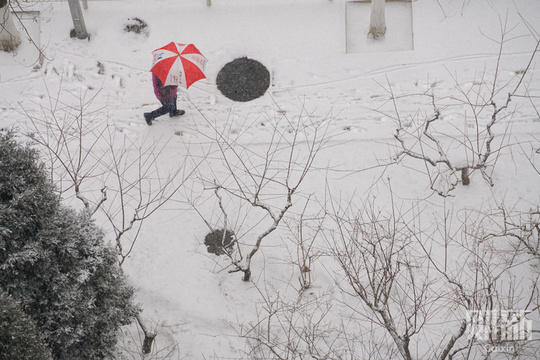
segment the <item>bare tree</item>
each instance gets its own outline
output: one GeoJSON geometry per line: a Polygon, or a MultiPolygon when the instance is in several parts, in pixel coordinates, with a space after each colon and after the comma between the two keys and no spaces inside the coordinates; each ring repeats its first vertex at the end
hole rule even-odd
{"type": "Polygon", "coordinates": [[[101,209],[106,216],[114,231],[116,244],[121,266],[131,253],[140,234],[141,229],[146,220],[152,216],[170,201],[176,195],[193,173],[196,167],[192,168],[185,162],[180,161],[173,169],[168,171],[161,167],[159,160],[168,144],[168,140],[162,139],[151,141],[144,139],[140,142],[129,139],[121,135],[119,140],[117,131],[109,128],[107,142],[109,148],[106,155],[100,158],[101,162],[107,169],[107,175],[103,180],[107,187],[110,200],[101,205],[101,209]]]}
{"type": "Polygon", "coordinates": [[[276,230],[293,204],[297,192],[308,175],[319,152],[328,141],[328,118],[319,121],[306,112],[297,116],[297,121],[293,122],[284,115],[274,115],[265,122],[269,129],[268,144],[257,147],[241,143],[238,132],[229,136],[228,123],[222,130],[209,122],[217,135],[213,140],[217,148],[218,160],[209,164],[210,176],[200,175],[207,189],[212,190],[216,197],[220,213],[219,226],[212,225],[208,215],[200,214],[211,229],[222,228],[225,235],[229,229],[236,234],[235,248],[226,252],[232,267],[231,272],[244,272],[243,281],[249,281],[251,277],[251,261],[269,235],[276,230]],[[248,231],[242,235],[242,225],[234,228],[231,222],[236,220],[236,224],[243,224],[238,219],[239,214],[250,212],[259,219],[247,227],[248,231]],[[231,219],[233,213],[237,218],[231,219]]]}
{"type": "MultiPolygon", "coordinates": [[[[531,259],[523,255],[524,247],[506,246],[499,240],[513,237],[510,233],[499,232],[494,237],[494,218],[491,212],[467,210],[462,222],[455,221],[455,213],[444,208],[437,222],[440,226],[430,229],[423,227],[421,218],[425,216],[416,205],[406,209],[393,203],[389,209],[378,209],[373,201],[366,201],[359,207],[331,203],[330,215],[337,225],[327,235],[331,254],[343,272],[337,281],[342,291],[350,296],[344,303],[358,315],[357,321],[366,321],[387,333],[402,359],[426,358],[443,360],[454,359],[488,358],[495,348],[505,352],[511,352],[515,358],[526,359],[537,353],[535,340],[511,338],[505,334],[514,323],[505,323],[508,319],[501,315],[500,309],[508,309],[515,314],[514,309],[523,309],[523,313],[538,310],[538,274],[516,281],[515,274],[526,274],[531,259]],[[471,313],[501,316],[498,323],[482,333],[474,331],[471,313]],[[359,306],[355,305],[353,298],[359,299],[359,306]],[[440,322],[446,324],[444,328],[439,327],[440,322]]],[[[374,343],[385,341],[384,336],[379,333],[371,336],[374,343]]],[[[518,239],[528,238],[530,233],[527,226],[526,236],[519,234],[518,239]]],[[[384,352],[376,357],[387,358],[391,356],[384,352]]]]}
{"type": "Polygon", "coordinates": [[[306,211],[312,200],[310,195],[307,200],[301,213],[297,216],[293,216],[286,220],[285,223],[290,235],[285,237],[296,247],[291,261],[298,272],[299,290],[299,294],[311,288],[313,284],[313,279],[312,275],[315,262],[324,254],[321,246],[317,243],[324,228],[325,215],[321,210],[317,213],[310,215],[306,211]]]}
{"type": "Polygon", "coordinates": [[[510,146],[506,131],[497,136],[494,125],[503,124],[510,126],[515,111],[509,105],[515,99],[527,99],[528,87],[526,79],[540,45],[540,39],[537,40],[535,47],[524,69],[516,73],[516,77],[509,82],[501,84],[499,80],[502,51],[510,32],[505,24],[501,24],[502,37],[499,43],[499,50],[496,67],[492,79],[488,79],[485,72],[468,87],[460,85],[456,75],[452,75],[457,93],[443,99],[437,96],[435,86],[431,86],[424,93],[408,95],[396,95],[390,86],[386,87],[393,109],[393,114],[386,114],[395,120],[397,126],[394,137],[397,142],[397,152],[393,160],[400,161],[410,158],[422,161],[425,165],[432,189],[442,196],[448,196],[459,184],[470,185],[472,172],[478,171],[490,186],[494,185],[492,175],[499,155],[505,147],[510,146]],[[411,101],[414,97],[426,106],[415,110],[411,115],[399,110],[400,102],[405,98],[411,101]],[[461,128],[449,121],[442,121],[447,113],[454,114],[460,111],[467,122],[467,128],[461,128]]]}
{"type": "MultiPolygon", "coordinates": [[[[465,215],[458,233],[449,237],[448,244],[457,245],[461,260],[462,268],[443,267],[434,260],[437,256],[429,256],[434,268],[459,290],[460,296],[470,304],[467,328],[470,344],[480,345],[478,351],[488,359],[492,352],[506,352],[514,358],[526,359],[538,356],[538,340],[532,337],[532,327],[527,329],[527,314],[536,312],[535,318],[538,319],[539,299],[538,285],[539,273],[530,269],[538,259],[519,239],[530,245],[535,243],[535,236],[534,224],[538,222],[537,216],[525,220],[519,212],[513,210],[514,219],[522,217],[524,227],[519,231],[514,228],[508,213],[501,208],[493,210],[464,210],[465,215]],[[482,324],[482,318],[490,320],[484,322],[483,329],[478,329],[478,319],[482,324]]],[[[435,255],[424,244],[423,248],[426,254],[435,255]]]]}
{"type": "Polygon", "coordinates": [[[101,121],[94,121],[96,112],[101,109],[90,110],[94,98],[87,99],[83,96],[78,97],[74,95],[74,105],[69,105],[60,101],[61,89],[55,94],[49,93],[49,102],[47,106],[39,105],[40,111],[36,113],[32,112],[21,106],[21,112],[28,120],[26,125],[25,134],[42,148],[50,164],[51,179],[57,186],[62,197],[69,198],[74,195],[84,206],[90,216],[94,215],[106,199],[106,186],[99,179],[104,176],[107,170],[103,168],[100,159],[103,155],[103,151],[100,147],[106,139],[107,126],[101,121]],[[97,193],[99,197],[87,198],[97,193]]]}
{"type": "Polygon", "coordinates": [[[256,287],[262,300],[258,309],[256,321],[237,325],[238,335],[247,340],[249,351],[245,354],[251,359],[291,359],[351,359],[357,354],[352,344],[348,344],[344,329],[345,325],[335,322],[335,303],[333,298],[329,293],[313,297],[290,298],[275,289],[271,288],[265,283],[263,288],[256,287]]]}
{"type": "MultiPolygon", "coordinates": [[[[80,201],[88,216],[104,215],[113,231],[120,268],[133,250],[146,220],[155,214],[175,196],[195,170],[197,165],[192,168],[185,163],[169,170],[160,167],[159,159],[167,145],[167,140],[159,139],[155,141],[130,139],[109,126],[106,119],[102,119],[97,116],[101,111],[92,108],[93,98],[87,99],[83,96],[75,97],[76,101],[73,105],[60,100],[60,89],[56,96],[49,94],[49,107],[41,106],[39,114],[22,111],[29,121],[25,134],[41,147],[50,164],[51,178],[59,186],[60,194],[66,199],[73,197],[80,201]]],[[[139,314],[137,320],[145,336],[142,352],[149,354],[156,334],[147,326],[139,314]]]]}
{"type": "Polygon", "coordinates": [[[429,315],[422,310],[429,304],[427,299],[428,284],[417,269],[422,265],[413,258],[412,242],[413,243],[416,219],[407,220],[394,208],[387,215],[376,209],[373,203],[366,202],[357,211],[347,205],[345,209],[340,208],[341,204],[332,204],[330,212],[336,224],[335,231],[329,234],[328,242],[332,257],[336,260],[343,272],[344,280],[340,289],[353,298],[359,298],[365,308],[358,309],[358,315],[367,317],[369,321],[379,325],[387,331],[403,359],[408,360],[413,358],[410,347],[412,338],[420,333],[429,315]]]}
{"type": "Polygon", "coordinates": [[[422,204],[395,203],[390,186],[390,207],[377,207],[381,195],[370,197],[356,206],[354,201],[344,203],[328,194],[328,214],[321,233],[326,239],[330,258],[325,257],[324,266],[335,278],[336,287],[294,296],[292,278],[287,283],[282,280],[275,284],[264,278],[261,286],[256,285],[261,298],[255,321],[238,324],[238,334],[246,339],[249,350],[246,354],[251,358],[295,359],[299,358],[332,359],[366,358],[373,359],[491,359],[495,356],[526,360],[539,356],[538,340],[529,336],[532,328],[522,326],[535,313],[534,320],[538,319],[540,314],[538,282],[540,275],[529,268],[536,267],[538,242],[538,211],[520,214],[501,210],[464,209],[457,212],[444,199],[440,211],[426,213],[422,204]]]}
{"type": "Polygon", "coordinates": [[[527,211],[508,210],[502,203],[497,210],[490,212],[489,220],[492,224],[493,232],[486,235],[486,239],[494,239],[503,237],[508,239],[511,249],[506,251],[515,251],[531,257],[540,260],[540,207],[531,208],[527,211]]]}

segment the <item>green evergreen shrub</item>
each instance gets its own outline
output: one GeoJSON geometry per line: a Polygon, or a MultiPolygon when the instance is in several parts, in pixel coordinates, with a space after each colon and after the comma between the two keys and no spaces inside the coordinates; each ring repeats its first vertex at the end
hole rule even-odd
{"type": "Polygon", "coordinates": [[[45,169],[39,162],[35,151],[19,144],[13,139],[13,134],[0,134],[0,274],[0,284],[22,307],[33,320],[57,359],[103,359],[113,354],[119,328],[131,322],[138,310],[133,303],[134,290],[128,284],[118,264],[114,249],[105,245],[103,232],[84,212],[78,213],[73,209],[61,205],[53,186],[49,183],[45,169]]]}
{"type": "Polygon", "coordinates": [[[0,360],[11,360],[15,359],[36,360],[48,360],[52,359],[51,351],[47,346],[43,338],[37,331],[35,324],[29,316],[24,313],[18,303],[14,300],[4,291],[0,288],[0,360]]]}

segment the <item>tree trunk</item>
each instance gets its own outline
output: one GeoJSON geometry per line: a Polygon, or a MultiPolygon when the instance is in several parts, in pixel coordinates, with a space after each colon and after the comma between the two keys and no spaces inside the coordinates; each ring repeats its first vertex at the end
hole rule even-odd
{"type": "Polygon", "coordinates": [[[15,24],[12,18],[9,4],[9,0],[0,0],[0,51],[12,52],[16,50],[21,43],[22,42],[20,33],[15,26],[15,24]]]}
{"type": "Polygon", "coordinates": [[[463,168],[462,167],[461,172],[462,184],[466,186],[470,184],[470,179],[468,169],[467,167],[463,168]]]}
{"type": "Polygon", "coordinates": [[[385,9],[385,0],[371,0],[371,9],[370,26],[368,35],[375,39],[379,39],[383,38],[386,32],[385,9]]]}
{"type": "Polygon", "coordinates": [[[246,282],[250,281],[251,277],[251,271],[249,267],[245,270],[243,270],[244,274],[243,281],[246,282]]]}
{"type": "Polygon", "coordinates": [[[147,334],[145,332],[142,348],[142,352],[143,354],[147,354],[151,353],[152,345],[154,340],[157,335],[158,334],[153,333],[147,334]]]}
{"type": "Polygon", "coordinates": [[[142,352],[143,354],[147,354],[151,353],[152,345],[154,340],[157,335],[157,333],[149,331],[142,321],[141,316],[139,313],[136,317],[137,321],[143,332],[144,336],[144,338],[142,348],[142,352]]]}

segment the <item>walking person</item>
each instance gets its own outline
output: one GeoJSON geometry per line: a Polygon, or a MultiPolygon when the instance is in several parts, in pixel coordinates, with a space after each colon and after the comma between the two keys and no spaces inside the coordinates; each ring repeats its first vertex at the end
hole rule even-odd
{"type": "Polygon", "coordinates": [[[178,86],[172,85],[164,86],[161,80],[152,72],[152,77],[155,96],[161,102],[162,106],[152,112],[144,113],[144,117],[148,125],[151,126],[154,119],[157,117],[164,115],[168,113],[170,117],[174,117],[183,115],[186,111],[177,109],[177,98],[178,86]]]}

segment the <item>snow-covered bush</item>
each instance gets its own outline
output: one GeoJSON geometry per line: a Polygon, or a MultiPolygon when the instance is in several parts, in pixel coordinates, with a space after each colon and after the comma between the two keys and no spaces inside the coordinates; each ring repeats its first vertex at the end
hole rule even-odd
{"type": "Polygon", "coordinates": [[[79,213],[72,209],[61,205],[52,185],[48,181],[44,167],[39,164],[37,153],[31,149],[18,144],[11,134],[0,135],[0,237],[0,287],[4,288],[36,323],[38,329],[44,336],[55,357],[59,359],[105,358],[113,353],[119,327],[131,322],[138,310],[132,301],[134,291],[127,283],[118,265],[115,250],[104,245],[104,235],[85,212],[79,213]]]}
{"type": "Polygon", "coordinates": [[[39,360],[47,360],[52,359],[51,351],[46,345],[44,340],[37,330],[34,322],[22,310],[18,303],[14,300],[4,291],[0,289],[0,360],[16,359],[39,360]]]}
{"type": "Polygon", "coordinates": [[[148,24],[143,20],[139,18],[135,17],[131,18],[128,18],[126,23],[124,25],[124,32],[137,34],[138,35],[142,35],[148,37],[149,35],[148,24]]]}
{"type": "Polygon", "coordinates": [[[52,185],[48,182],[42,165],[37,165],[38,158],[36,153],[16,144],[11,134],[0,135],[0,152],[1,156],[0,173],[0,263],[5,263],[7,254],[10,250],[5,237],[9,234],[11,239],[35,236],[46,220],[52,216],[58,206],[52,185]],[[23,214],[32,215],[27,217],[19,216],[23,214]],[[6,223],[7,228],[2,227],[6,223]]]}

